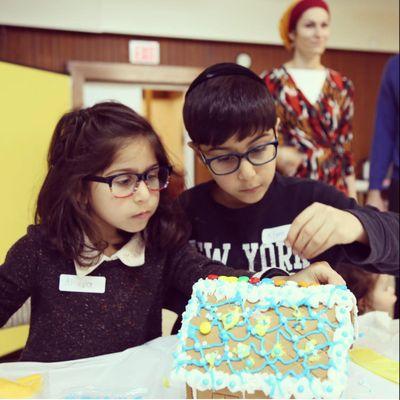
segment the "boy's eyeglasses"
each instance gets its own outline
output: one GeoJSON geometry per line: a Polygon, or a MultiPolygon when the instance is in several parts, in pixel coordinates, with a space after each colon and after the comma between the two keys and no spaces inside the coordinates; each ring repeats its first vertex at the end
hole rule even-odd
{"type": "Polygon", "coordinates": [[[104,183],[108,184],[114,197],[118,198],[122,198],[130,196],[136,191],[141,181],[144,181],[150,191],[159,191],[167,187],[169,182],[169,178],[172,171],[172,166],[156,166],[142,173],[123,173],[107,177],[93,176],[89,176],[85,178],[86,180],[104,183]]]}
{"type": "Polygon", "coordinates": [[[219,156],[210,158],[206,158],[204,154],[200,151],[200,153],[202,160],[215,175],[225,175],[230,174],[239,169],[242,159],[245,158],[254,166],[259,166],[272,161],[276,158],[277,152],[278,141],[276,138],[274,141],[256,146],[243,153],[234,152],[219,156]]]}

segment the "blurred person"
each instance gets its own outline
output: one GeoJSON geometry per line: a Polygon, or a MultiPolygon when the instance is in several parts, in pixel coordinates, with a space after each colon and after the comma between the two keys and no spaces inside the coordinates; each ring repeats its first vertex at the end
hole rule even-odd
{"type": "Polygon", "coordinates": [[[399,135],[400,131],[399,126],[399,62],[400,56],[397,54],[389,59],[385,67],[383,74],[376,108],[375,127],[373,140],[370,155],[370,164],[369,191],[367,199],[367,203],[374,206],[383,211],[386,207],[382,192],[384,188],[383,183],[388,174],[389,168],[392,168],[391,183],[388,190],[389,210],[399,212],[399,135]]]}
{"type": "Polygon", "coordinates": [[[280,138],[280,149],[277,159],[277,169],[284,175],[319,180],[334,186],[349,196],[356,198],[355,178],[352,153],[351,153],[353,106],[353,84],[348,78],[322,64],[321,59],[330,35],[330,9],[324,0],[296,0],[285,12],[280,21],[280,33],[285,46],[293,55],[289,61],[267,73],[264,78],[267,86],[275,100],[280,124],[278,130],[280,138]]]}
{"type": "Polygon", "coordinates": [[[351,264],[343,263],[336,266],[336,271],[341,275],[346,282],[348,289],[352,291],[357,300],[358,314],[361,315],[371,311],[381,311],[386,312],[391,316],[393,312],[393,308],[397,298],[394,290],[393,280],[389,275],[383,274],[372,273],[351,264]]]}
{"type": "MultiPolygon", "coordinates": [[[[399,213],[399,135],[400,131],[399,124],[399,62],[400,56],[398,54],[391,57],[386,64],[383,74],[377,103],[374,135],[370,155],[370,167],[369,190],[366,203],[374,206],[383,211],[387,209],[383,193],[384,186],[383,183],[391,167],[391,182],[387,192],[388,202],[388,210],[399,213]]],[[[396,293],[398,299],[400,284],[398,277],[396,280],[396,293]]],[[[395,318],[399,318],[399,304],[397,300],[395,311],[395,318]]]]}

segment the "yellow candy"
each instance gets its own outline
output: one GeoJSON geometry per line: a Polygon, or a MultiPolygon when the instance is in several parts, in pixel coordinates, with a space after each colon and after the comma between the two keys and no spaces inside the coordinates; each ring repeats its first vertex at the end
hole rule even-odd
{"type": "Polygon", "coordinates": [[[170,382],[168,378],[164,377],[163,377],[162,381],[163,385],[163,387],[167,389],[170,388],[171,384],[170,386],[170,382]]]}
{"type": "Polygon", "coordinates": [[[298,286],[303,287],[309,287],[310,285],[310,283],[309,282],[301,281],[299,283],[298,281],[298,286]]]}
{"type": "Polygon", "coordinates": [[[225,282],[229,282],[229,278],[228,276],[220,275],[218,279],[225,282]]]}
{"type": "Polygon", "coordinates": [[[231,277],[228,277],[227,281],[231,283],[236,283],[238,280],[238,278],[234,276],[229,276],[231,277]]]}
{"type": "Polygon", "coordinates": [[[264,336],[265,335],[268,328],[269,327],[267,327],[263,325],[257,324],[255,327],[255,331],[257,335],[262,336],[264,336]]]}
{"type": "Polygon", "coordinates": [[[206,361],[208,362],[211,368],[213,368],[215,364],[216,359],[218,355],[218,353],[216,352],[210,352],[212,353],[207,353],[205,356],[206,361]]]}
{"type": "Polygon", "coordinates": [[[273,358],[280,357],[285,354],[285,352],[281,344],[280,343],[276,343],[272,349],[271,352],[270,356],[273,358]]]}
{"type": "Polygon", "coordinates": [[[204,335],[208,335],[209,334],[211,330],[211,326],[210,322],[207,321],[203,321],[200,325],[199,327],[200,333],[204,335]]]}
{"type": "Polygon", "coordinates": [[[313,354],[315,355],[311,355],[308,359],[310,360],[308,361],[314,362],[318,361],[320,358],[321,357],[317,354],[313,354]]]}
{"type": "Polygon", "coordinates": [[[222,322],[225,330],[229,330],[236,326],[239,321],[241,316],[240,311],[238,307],[235,307],[233,310],[221,316],[220,319],[222,322]]]}
{"type": "Polygon", "coordinates": [[[303,326],[302,328],[301,324],[299,324],[294,327],[294,328],[297,332],[301,333],[303,330],[303,326]]]}
{"type": "Polygon", "coordinates": [[[248,357],[250,354],[251,350],[250,346],[242,343],[239,343],[237,347],[234,351],[238,356],[238,357],[242,359],[248,357]]]}
{"type": "Polygon", "coordinates": [[[287,283],[286,282],[285,280],[277,279],[278,280],[274,280],[275,287],[276,286],[283,286],[287,283]]]}
{"type": "Polygon", "coordinates": [[[304,316],[301,311],[300,309],[296,308],[293,312],[293,314],[292,314],[296,319],[297,320],[301,320],[304,316]]]}

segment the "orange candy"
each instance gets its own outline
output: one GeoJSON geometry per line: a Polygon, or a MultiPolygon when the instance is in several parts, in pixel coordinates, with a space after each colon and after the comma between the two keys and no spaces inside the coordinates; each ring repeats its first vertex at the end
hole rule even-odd
{"type": "Polygon", "coordinates": [[[315,282],[310,282],[300,281],[302,282],[298,282],[298,286],[302,287],[319,286],[319,284],[315,282]]]}

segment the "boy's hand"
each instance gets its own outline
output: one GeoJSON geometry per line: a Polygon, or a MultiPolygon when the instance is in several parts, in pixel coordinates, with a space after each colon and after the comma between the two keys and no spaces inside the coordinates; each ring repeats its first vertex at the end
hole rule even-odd
{"type": "Polygon", "coordinates": [[[272,279],[286,280],[290,280],[298,282],[305,282],[323,284],[344,285],[346,284],[344,280],[337,272],[333,270],[327,262],[321,261],[312,264],[308,267],[301,271],[289,276],[283,276],[275,277],[272,279]]]}
{"type": "Polygon", "coordinates": [[[310,259],[315,257],[335,245],[346,244],[352,243],[357,241],[368,245],[368,237],[359,219],[350,213],[321,203],[315,202],[300,213],[294,220],[290,229],[285,243],[292,248],[293,252],[302,258],[310,259]]]}

